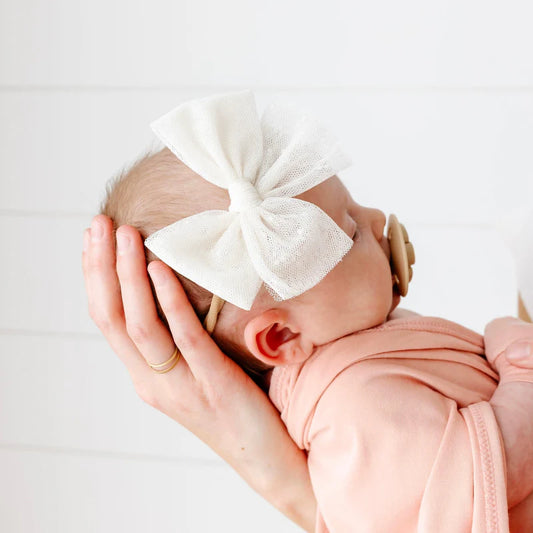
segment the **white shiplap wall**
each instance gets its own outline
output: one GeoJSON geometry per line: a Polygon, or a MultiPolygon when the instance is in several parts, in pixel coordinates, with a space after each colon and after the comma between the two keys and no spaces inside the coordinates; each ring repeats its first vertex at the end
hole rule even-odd
{"type": "Polygon", "coordinates": [[[106,180],[153,142],[148,123],[184,100],[230,90],[254,89],[260,111],[272,97],[284,96],[319,116],[337,133],[355,164],[341,175],[357,201],[397,213],[406,224],[417,250],[416,279],[404,306],[423,313],[443,316],[481,331],[488,319],[516,311],[512,259],[494,225],[507,213],[533,199],[533,8],[528,1],[396,1],[264,2],[197,0],[128,1],[122,0],[23,0],[0,3],[0,229],[4,242],[0,273],[0,532],[114,532],[299,531],[267,505],[202,443],[138,399],[126,372],[89,319],[80,266],[82,232],[97,209],[106,180]]]}

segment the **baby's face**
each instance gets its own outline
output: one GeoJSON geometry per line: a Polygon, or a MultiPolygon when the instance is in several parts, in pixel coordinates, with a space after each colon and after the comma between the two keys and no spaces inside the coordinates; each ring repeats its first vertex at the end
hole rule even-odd
{"type": "Polygon", "coordinates": [[[354,241],[353,246],[338,265],[317,285],[300,296],[286,302],[288,310],[313,344],[318,345],[327,343],[351,333],[376,326],[384,322],[389,314],[399,303],[399,296],[393,289],[393,281],[389,262],[390,254],[388,242],[384,234],[386,218],[383,212],[358,205],[352,198],[345,186],[336,175],[297,197],[315,204],[328,214],[354,241]]]}

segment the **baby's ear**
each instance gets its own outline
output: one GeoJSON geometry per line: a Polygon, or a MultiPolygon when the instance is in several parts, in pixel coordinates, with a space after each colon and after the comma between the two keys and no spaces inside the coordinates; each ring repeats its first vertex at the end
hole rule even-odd
{"type": "Polygon", "coordinates": [[[298,328],[289,323],[287,311],[280,309],[269,309],[254,317],[246,325],[244,331],[244,340],[249,351],[259,360],[270,366],[286,365],[305,361],[312,353],[313,345],[305,340],[298,328]]]}

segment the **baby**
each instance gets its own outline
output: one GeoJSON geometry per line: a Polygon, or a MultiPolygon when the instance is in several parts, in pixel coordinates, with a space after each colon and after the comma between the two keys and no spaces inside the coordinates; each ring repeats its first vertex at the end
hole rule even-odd
{"type": "MultiPolygon", "coordinates": [[[[489,403],[498,385],[498,369],[509,373],[508,386],[531,387],[533,377],[505,367],[500,354],[514,341],[526,338],[533,340],[533,327],[510,318],[487,329],[485,340],[474,332],[443,319],[423,317],[396,308],[400,300],[391,271],[389,243],[384,236],[385,216],[381,211],[357,205],[336,174],[295,197],[320,207],[354,243],[339,263],[316,285],[295,297],[280,301],[262,286],[248,311],[226,301],[221,310],[212,333],[215,342],[267,391],[296,443],[308,452],[309,469],[318,504],[317,531],[509,531],[508,508],[516,509],[511,518],[512,531],[531,531],[533,476],[532,471],[510,472],[510,482],[517,484],[515,501],[507,502],[505,455],[494,407],[489,403]]],[[[112,218],[116,228],[126,223],[136,228],[145,238],[176,221],[206,210],[229,210],[229,192],[205,180],[166,148],[144,157],[110,184],[100,212],[112,218]]],[[[214,294],[176,272],[199,318],[205,319],[214,294]]],[[[157,258],[150,250],[146,250],[147,262],[157,258]]],[[[533,405],[527,404],[528,414],[533,416],[533,405]]],[[[160,319],[167,321],[159,307],[160,319]]]]}

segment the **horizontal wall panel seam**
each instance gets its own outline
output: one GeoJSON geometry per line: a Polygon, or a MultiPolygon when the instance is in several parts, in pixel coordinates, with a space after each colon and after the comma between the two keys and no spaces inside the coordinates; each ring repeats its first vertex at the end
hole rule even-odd
{"type": "Polygon", "coordinates": [[[240,84],[229,86],[215,86],[159,85],[66,85],[20,85],[0,84],[0,93],[5,92],[21,93],[30,92],[56,92],[60,93],[85,92],[130,92],[167,91],[171,90],[182,91],[197,91],[228,92],[249,89],[256,91],[268,91],[299,92],[304,91],[309,93],[348,92],[355,92],[418,93],[499,93],[533,92],[533,85],[481,85],[477,86],[461,85],[432,85],[394,86],[364,85],[321,87],[299,86],[271,86],[263,85],[255,87],[248,84],[240,84]]]}
{"type": "Polygon", "coordinates": [[[152,455],[127,452],[99,451],[86,449],[78,449],[63,447],[58,447],[12,443],[4,443],[0,442],[0,450],[7,450],[19,452],[35,452],[59,455],[78,456],[93,457],[141,462],[157,462],[186,463],[190,465],[214,467],[219,468],[226,465],[222,461],[206,459],[202,459],[188,456],[178,457],[152,455]]]}

